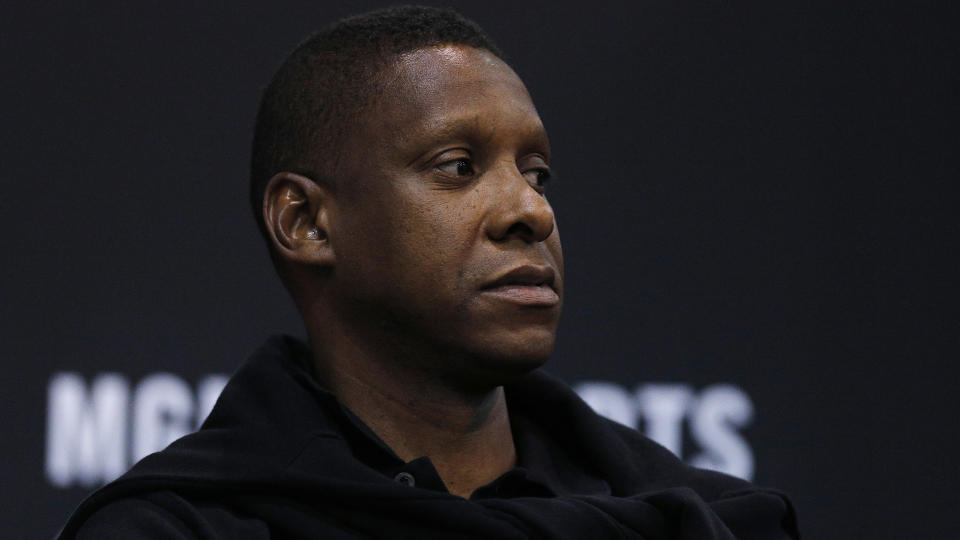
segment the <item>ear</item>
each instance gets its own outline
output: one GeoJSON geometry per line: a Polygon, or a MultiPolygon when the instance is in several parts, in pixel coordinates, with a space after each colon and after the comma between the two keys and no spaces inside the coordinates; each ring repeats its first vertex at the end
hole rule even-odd
{"type": "Polygon", "coordinates": [[[330,213],[332,202],[329,191],[309,178],[290,172],[281,172],[272,177],[266,186],[263,203],[263,217],[267,232],[275,250],[283,259],[312,266],[333,266],[335,259],[329,235],[330,213]]]}

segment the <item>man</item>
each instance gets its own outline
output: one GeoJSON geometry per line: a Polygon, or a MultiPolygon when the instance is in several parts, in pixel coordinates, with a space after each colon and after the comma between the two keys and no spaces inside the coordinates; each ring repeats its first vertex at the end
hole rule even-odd
{"type": "Polygon", "coordinates": [[[141,461],[129,473],[84,502],[64,529],[62,538],[246,538],[433,537],[512,538],[796,538],[793,512],[785,496],[724,475],[690,468],[638,433],[598,417],[564,385],[535,371],[551,354],[562,303],[563,263],[555,216],[544,194],[550,175],[550,149],[545,130],[524,85],[479,28],[449,10],[406,7],[385,10],[341,21],[302,44],[284,63],[265,93],[257,121],[252,160],[252,200],[277,269],[305,320],[310,347],[286,337],[272,339],[236,373],[200,431],[141,461]]]}

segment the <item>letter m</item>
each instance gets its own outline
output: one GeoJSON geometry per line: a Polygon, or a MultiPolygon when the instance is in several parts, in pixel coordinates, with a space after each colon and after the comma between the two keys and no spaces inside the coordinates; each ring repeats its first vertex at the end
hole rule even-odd
{"type": "Polygon", "coordinates": [[[47,428],[45,472],[48,480],[56,487],[82,486],[89,488],[110,481],[123,473],[126,468],[127,420],[129,385],[123,376],[113,373],[104,373],[95,377],[88,394],[86,381],[77,373],[61,372],[53,375],[48,386],[47,428]]]}

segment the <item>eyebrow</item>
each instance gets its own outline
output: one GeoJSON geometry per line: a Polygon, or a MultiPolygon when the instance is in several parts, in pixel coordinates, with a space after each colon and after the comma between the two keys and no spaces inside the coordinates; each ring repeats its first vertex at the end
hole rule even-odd
{"type": "MultiPolygon", "coordinates": [[[[495,130],[491,127],[481,127],[482,119],[478,114],[467,117],[460,117],[447,122],[439,123],[435,126],[427,126],[428,133],[423,137],[431,144],[446,139],[457,137],[472,138],[477,138],[477,131],[481,129],[485,132],[481,136],[482,141],[486,142],[496,137],[495,130]]],[[[538,146],[549,155],[550,145],[545,129],[541,123],[527,123],[523,128],[523,133],[519,136],[530,141],[524,145],[530,147],[538,146]]],[[[414,161],[420,157],[419,155],[414,161]]]]}

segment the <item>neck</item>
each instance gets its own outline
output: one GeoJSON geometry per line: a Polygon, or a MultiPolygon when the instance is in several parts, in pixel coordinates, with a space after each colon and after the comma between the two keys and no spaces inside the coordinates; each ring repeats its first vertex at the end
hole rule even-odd
{"type": "Polygon", "coordinates": [[[330,333],[331,326],[308,325],[308,328],[325,328],[324,336],[310,334],[315,356],[315,371],[346,406],[366,424],[404,461],[428,456],[450,492],[466,498],[477,488],[492,481],[515,465],[516,455],[503,388],[499,386],[483,388],[466,388],[451,384],[422,367],[431,363],[397,354],[396,349],[378,352],[375,344],[380,340],[340,339],[330,333]]]}

